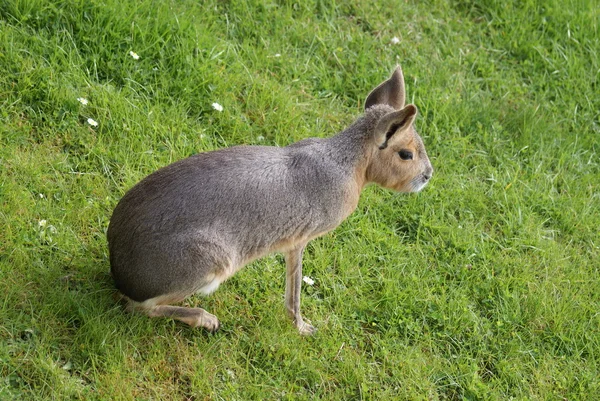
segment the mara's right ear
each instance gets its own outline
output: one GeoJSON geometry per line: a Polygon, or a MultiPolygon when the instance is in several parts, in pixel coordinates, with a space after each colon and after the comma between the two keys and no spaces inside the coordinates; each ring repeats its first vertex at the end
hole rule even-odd
{"type": "Polygon", "coordinates": [[[388,145],[388,141],[393,140],[394,135],[399,131],[401,131],[410,126],[413,122],[417,113],[417,109],[415,105],[409,104],[401,110],[398,110],[387,114],[380,119],[377,124],[375,130],[375,135],[376,143],[379,144],[379,149],[385,149],[388,145]]]}
{"type": "Polygon", "coordinates": [[[385,104],[392,107],[396,110],[400,110],[404,107],[405,99],[405,88],[403,75],[401,67],[398,65],[390,78],[379,85],[369,94],[365,102],[365,110],[375,105],[385,104]]]}

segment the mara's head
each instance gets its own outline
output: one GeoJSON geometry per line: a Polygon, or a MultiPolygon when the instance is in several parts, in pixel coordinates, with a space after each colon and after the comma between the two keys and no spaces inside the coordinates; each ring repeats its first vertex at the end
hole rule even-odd
{"type": "Polygon", "coordinates": [[[413,104],[405,105],[405,89],[404,80],[401,68],[397,67],[390,79],[382,83],[369,94],[365,103],[365,116],[373,122],[372,129],[369,133],[368,146],[370,155],[366,171],[366,178],[368,182],[373,182],[390,189],[401,192],[418,192],[428,183],[433,173],[433,169],[428,157],[422,140],[416,131],[413,124],[417,113],[417,108],[413,104]]]}

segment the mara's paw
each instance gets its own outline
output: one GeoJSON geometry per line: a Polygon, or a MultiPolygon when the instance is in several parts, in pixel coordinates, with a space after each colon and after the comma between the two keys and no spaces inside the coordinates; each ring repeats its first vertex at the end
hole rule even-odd
{"type": "Polygon", "coordinates": [[[314,326],[303,321],[296,325],[298,330],[301,335],[306,336],[311,336],[315,334],[317,330],[314,326]]]}
{"type": "Polygon", "coordinates": [[[220,326],[220,322],[216,316],[201,309],[202,313],[198,313],[195,323],[190,326],[197,327],[201,327],[205,328],[208,332],[214,333],[219,330],[220,326]]]}

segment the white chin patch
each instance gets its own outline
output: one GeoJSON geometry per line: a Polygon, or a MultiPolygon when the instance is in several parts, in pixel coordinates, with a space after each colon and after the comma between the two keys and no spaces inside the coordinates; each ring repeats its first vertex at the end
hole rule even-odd
{"type": "Polygon", "coordinates": [[[412,192],[418,192],[422,190],[427,184],[429,182],[417,181],[419,182],[412,183],[412,192]]]}

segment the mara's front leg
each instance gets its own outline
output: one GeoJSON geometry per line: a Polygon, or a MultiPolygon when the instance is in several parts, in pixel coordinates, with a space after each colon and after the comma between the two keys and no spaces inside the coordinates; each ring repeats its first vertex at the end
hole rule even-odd
{"type": "Polygon", "coordinates": [[[302,258],[306,243],[299,245],[285,254],[286,266],[286,280],[285,303],[288,315],[292,319],[300,334],[305,335],[312,335],[316,330],[313,326],[305,322],[302,317],[300,311],[300,295],[302,279],[302,258]]]}

